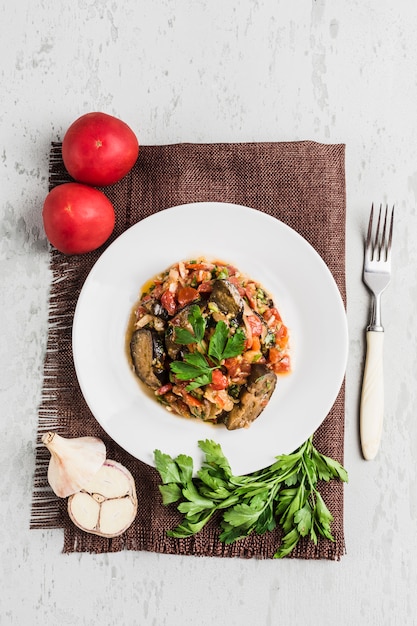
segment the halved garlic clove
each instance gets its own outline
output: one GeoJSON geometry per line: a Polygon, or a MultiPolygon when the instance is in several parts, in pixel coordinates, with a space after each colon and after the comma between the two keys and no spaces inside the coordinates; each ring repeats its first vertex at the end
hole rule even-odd
{"type": "Polygon", "coordinates": [[[53,432],[48,432],[42,436],[42,441],[51,454],[48,470],[48,482],[57,496],[64,498],[82,490],[102,467],[106,456],[106,450],[104,442],[98,438],[92,437],[65,438],[53,432]]]}
{"type": "Polygon", "coordinates": [[[84,531],[106,537],[115,537],[120,535],[128,529],[137,515],[137,499],[134,479],[130,472],[118,462],[107,459],[99,470],[81,492],[71,495],[68,501],[68,509],[69,515],[74,524],[84,531]]]}
{"type": "Polygon", "coordinates": [[[98,526],[100,514],[100,503],[95,500],[88,493],[82,492],[72,495],[71,514],[77,519],[82,519],[83,523],[84,529],[88,531],[93,531],[98,526]]]}
{"type": "Polygon", "coordinates": [[[101,535],[109,537],[114,537],[123,533],[131,524],[135,518],[137,509],[136,504],[132,499],[128,497],[118,499],[106,500],[101,504],[101,506],[99,530],[101,535]]]}

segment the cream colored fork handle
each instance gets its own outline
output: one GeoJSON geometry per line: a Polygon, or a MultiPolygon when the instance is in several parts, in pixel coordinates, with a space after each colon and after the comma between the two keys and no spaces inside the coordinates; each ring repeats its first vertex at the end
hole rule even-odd
{"type": "Polygon", "coordinates": [[[361,397],[360,418],[360,436],[363,455],[366,460],[370,460],[374,459],[378,451],[382,433],[384,405],[383,368],[383,353],[384,331],[370,331],[368,330],[366,334],[366,355],[361,397]]]}

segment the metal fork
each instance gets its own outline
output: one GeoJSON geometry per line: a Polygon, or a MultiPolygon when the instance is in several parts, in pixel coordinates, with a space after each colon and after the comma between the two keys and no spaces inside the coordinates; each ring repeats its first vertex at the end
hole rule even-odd
{"type": "Polygon", "coordinates": [[[361,397],[360,420],[360,433],[363,456],[367,460],[374,459],[378,451],[382,433],[384,404],[383,367],[383,352],[384,330],[381,320],[381,295],[388,285],[391,278],[391,251],[394,215],[394,206],[392,210],[388,227],[388,205],[383,212],[381,204],[374,236],[373,231],[374,206],[372,204],[365,247],[363,274],[363,280],[372,295],[372,304],[370,322],[366,330],[366,354],[361,397]]]}

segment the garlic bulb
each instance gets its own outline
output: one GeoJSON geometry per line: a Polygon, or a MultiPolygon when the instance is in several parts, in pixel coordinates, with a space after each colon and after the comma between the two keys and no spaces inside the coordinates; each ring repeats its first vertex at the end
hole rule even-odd
{"type": "Polygon", "coordinates": [[[106,457],[106,450],[104,442],[94,437],[81,437],[69,439],[52,432],[48,432],[42,436],[42,441],[51,454],[48,470],[48,481],[56,495],[63,498],[80,491],[95,475],[103,464],[106,457]]]}
{"type": "Polygon", "coordinates": [[[68,509],[69,515],[75,525],[87,532],[105,537],[115,537],[121,534],[132,524],[137,512],[137,500],[134,480],[130,472],[118,462],[107,459],[88,484],[78,493],[71,495],[68,501],[68,509]]]}

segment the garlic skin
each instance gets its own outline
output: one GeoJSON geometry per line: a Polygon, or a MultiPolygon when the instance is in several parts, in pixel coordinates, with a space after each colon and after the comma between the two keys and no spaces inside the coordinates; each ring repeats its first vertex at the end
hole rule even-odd
{"type": "Polygon", "coordinates": [[[78,493],[71,495],[68,501],[68,512],[73,523],[83,531],[109,538],[116,537],[125,532],[135,519],[137,512],[137,499],[134,479],[130,472],[123,466],[115,461],[107,459],[88,484],[78,493]]]}
{"type": "Polygon", "coordinates": [[[42,436],[42,441],[51,454],[48,470],[48,482],[57,496],[64,498],[81,491],[97,473],[105,461],[106,455],[106,450],[104,442],[98,438],[92,437],[65,438],[53,432],[47,432],[42,436]]]}

